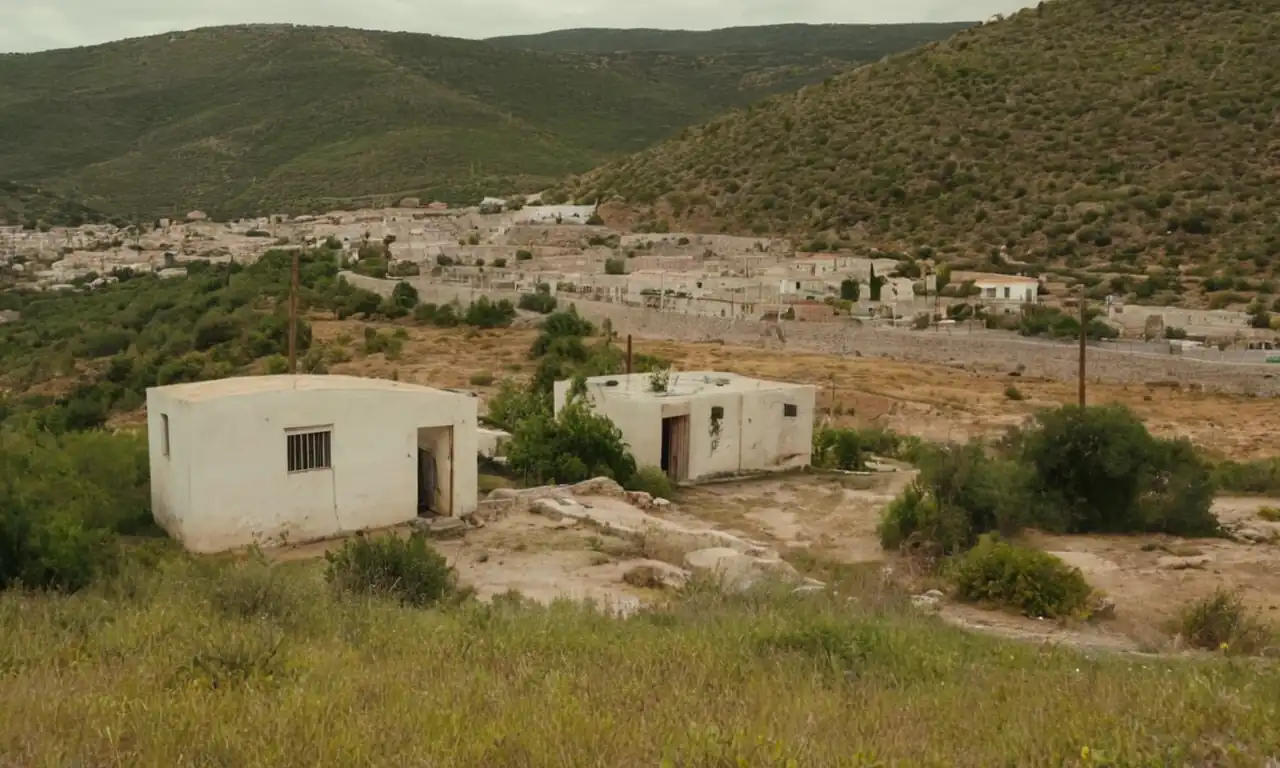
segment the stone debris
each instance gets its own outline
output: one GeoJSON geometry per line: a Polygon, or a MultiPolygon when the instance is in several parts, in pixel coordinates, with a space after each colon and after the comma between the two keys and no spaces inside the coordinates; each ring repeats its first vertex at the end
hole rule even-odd
{"type": "Polygon", "coordinates": [[[416,531],[422,532],[428,537],[434,539],[451,539],[462,538],[470,527],[464,519],[453,517],[439,517],[437,518],[419,518],[412,521],[410,525],[416,531]]]}
{"type": "Polygon", "coordinates": [[[649,560],[636,564],[624,573],[622,578],[624,582],[634,587],[656,589],[669,589],[674,590],[682,588],[687,584],[690,575],[687,571],[665,562],[649,560]]]}
{"type": "Polygon", "coordinates": [[[1179,557],[1177,556],[1164,556],[1157,559],[1157,567],[1166,570],[1177,570],[1202,569],[1210,563],[1211,559],[1207,556],[1179,557]]]}
{"type": "Polygon", "coordinates": [[[944,593],[935,589],[931,589],[919,595],[913,596],[912,601],[913,606],[919,609],[935,611],[940,610],[942,603],[945,599],[944,593]]]}

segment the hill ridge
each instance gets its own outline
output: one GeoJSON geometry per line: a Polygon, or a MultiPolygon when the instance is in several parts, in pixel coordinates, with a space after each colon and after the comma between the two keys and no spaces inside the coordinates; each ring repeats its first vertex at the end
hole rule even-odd
{"type": "Polygon", "coordinates": [[[998,21],[715,118],[673,140],[567,181],[557,195],[627,202],[642,220],[668,219],[670,226],[747,234],[771,233],[807,237],[817,249],[840,246],[994,259],[1019,258],[1042,262],[1157,264],[1173,270],[1208,262],[1243,273],[1273,273],[1280,258],[1280,233],[1267,227],[1280,216],[1280,198],[1266,190],[1280,178],[1280,28],[1266,22],[1270,9],[1264,0],[1171,0],[1161,3],[1054,0],[998,21]]]}
{"type": "Polygon", "coordinates": [[[221,26],[142,37],[94,46],[0,58],[0,168],[15,181],[52,190],[118,216],[162,217],[200,209],[216,217],[312,210],[325,198],[357,199],[410,188],[421,197],[469,203],[494,192],[531,191],[678,133],[681,129],[766,95],[830,76],[916,39],[902,36],[867,43],[865,30],[850,34],[846,53],[744,52],[573,52],[516,48],[434,35],[278,24],[221,26]]]}

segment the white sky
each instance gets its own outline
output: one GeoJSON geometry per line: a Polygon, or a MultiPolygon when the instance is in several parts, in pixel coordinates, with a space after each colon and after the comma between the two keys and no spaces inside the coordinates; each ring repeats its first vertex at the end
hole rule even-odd
{"type": "Polygon", "coordinates": [[[697,29],[798,22],[815,23],[873,23],[975,21],[1035,4],[1022,0],[701,0],[409,0],[0,0],[0,52],[27,52],[100,43],[120,39],[216,25],[256,23],[288,23],[418,32],[474,38],[582,27],[697,29]]]}

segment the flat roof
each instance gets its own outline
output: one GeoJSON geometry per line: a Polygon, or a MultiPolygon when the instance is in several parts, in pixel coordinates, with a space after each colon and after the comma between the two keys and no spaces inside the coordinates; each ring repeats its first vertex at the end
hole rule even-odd
{"type": "Polygon", "coordinates": [[[384,379],[340,375],[286,374],[285,375],[241,376],[197,382],[177,384],[153,388],[176,400],[194,402],[262,393],[292,391],[362,391],[438,393],[463,397],[467,395],[439,389],[384,379]]]}
{"type": "Polygon", "coordinates": [[[673,372],[669,375],[667,392],[653,392],[650,387],[652,373],[640,373],[598,376],[587,378],[587,385],[608,397],[621,397],[639,399],[657,398],[662,399],[688,397],[711,392],[745,392],[791,390],[799,388],[814,388],[812,385],[757,379],[730,373],[700,371],[696,372],[673,372]]]}
{"type": "Polygon", "coordinates": [[[967,272],[956,272],[951,277],[952,283],[972,280],[976,283],[1009,284],[1026,284],[1039,283],[1038,279],[1033,277],[995,273],[967,272]]]}

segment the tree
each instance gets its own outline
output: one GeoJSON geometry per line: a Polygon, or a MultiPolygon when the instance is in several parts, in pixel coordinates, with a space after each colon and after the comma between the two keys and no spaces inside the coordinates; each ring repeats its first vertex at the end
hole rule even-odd
{"type": "Polygon", "coordinates": [[[629,482],[636,471],[636,463],[622,438],[621,431],[606,417],[595,413],[579,398],[565,405],[554,418],[543,410],[519,423],[507,448],[508,466],[535,483],[573,483],[599,476],[609,477],[622,484],[629,482]]]}
{"type": "Polygon", "coordinates": [[[1186,440],[1169,441],[1155,438],[1132,412],[1120,405],[1086,407],[1069,406],[1037,415],[1035,427],[1026,434],[1021,455],[1033,472],[1032,490],[1056,510],[1056,527],[1070,533],[1105,532],[1160,532],[1178,535],[1213,535],[1219,527],[1210,507],[1213,491],[1208,467],[1186,440]]]}
{"type": "Polygon", "coordinates": [[[393,304],[407,310],[413,309],[419,302],[419,293],[412,285],[404,281],[399,281],[392,290],[391,299],[393,304]]]}
{"type": "Polygon", "coordinates": [[[881,302],[881,294],[883,285],[887,282],[886,278],[876,275],[874,265],[870,268],[869,290],[870,288],[870,300],[874,302],[881,302]]]}
{"type": "Polygon", "coordinates": [[[858,302],[860,295],[860,283],[854,279],[846,279],[841,282],[840,290],[841,292],[841,299],[847,301],[858,302]]]}

